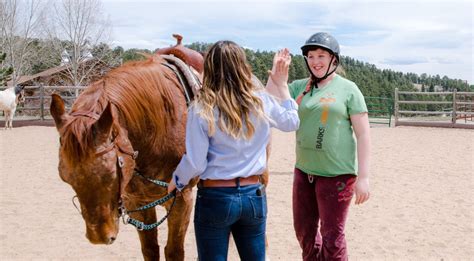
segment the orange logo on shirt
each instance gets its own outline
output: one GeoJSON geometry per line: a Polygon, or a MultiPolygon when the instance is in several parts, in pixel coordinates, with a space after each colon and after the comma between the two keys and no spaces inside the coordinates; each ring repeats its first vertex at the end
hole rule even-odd
{"type": "Polygon", "coordinates": [[[324,125],[326,125],[329,112],[329,106],[330,104],[335,102],[337,100],[334,98],[327,98],[321,97],[323,98],[320,98],[319,102],[323,104],[323,110],[321,116],[321,123],[324,125]]]}
{"type": "Polygon", "coordinates": [[[334,98],[327,98],[321,97],[319,101],[324,104],[327,104],[335,102],[337,100],[334,98]]]}

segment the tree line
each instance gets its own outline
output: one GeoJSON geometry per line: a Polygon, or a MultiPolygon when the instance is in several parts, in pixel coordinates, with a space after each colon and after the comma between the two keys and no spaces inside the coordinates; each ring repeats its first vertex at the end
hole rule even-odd
{"type": "MultiPolygon", "coordinates": [[[[375,65],[360,61],[347,56],[341,56],[340,66],[345,77],[356,83],[365,96],[382,97],[393,98],[395,87],[402,91],[435,91],[435,86],[444,91],[474,91],[474,85],[470,85],[465,81],[458,79],[451,79],[446,76],[441,77],[438,75],[432,76],[425,73],[418,75],[414,73],[404,73],[386,69],[378,69],[375,65]],[[421,89],[416,88],[415,84],[421,85],[421,89]]],[[[245,49],[248,60],[252,67],[254,74],[265,83],[268,77],[267,72],[272,66],[273,57],[275,53],[271,51],[265,51],[245,49]]],[[[298,79],[305,78],[309,76],[307,68],[303,56],[299,54],[293,54],[289,72],[289,82],[298,79]]],[[[212,44],[209,43],[191,43],[188,47],[202,53],[212,44]]]]}
{"type": "Polygon", "coordinates": [[[6,53],[0,53],[0,86],[4,86],[9,79],[10,81],[11,75],[13,72],[13,67],[10,66],[10,67],[3,66],[3,63],[6,57],[6,53]]]}
{"type": "MultiPolygon", "coordinates": [[[[360,61],[347,56],[341,56],[340,66],[345,77],[357,84],[364,96],[393,98],[395,87],[402,91],[417,91],[432,92],[436,90],[449,91],[474,91],[474,85],[470,85],[465,81],[458,79],[451,79],[446,76],[441,77],[438,75],[432,76],[425,73],[419,75],[415,73],[404,73],[395,71],[388,69],[379,69],[375,65],[360,61]],[[415,88],[415,84],[422,88],[415,88]]],[[[153,54],[157,49],[153,50],[132,48],[126,50],[120,46],[112,48],[106,43],[100,43],[91,47],[91,53],[94,57],[100,56],[102,61],[112,68],[126,62],[144,59],[143,54],[153,54]]],[[[271,69],[274,53],[273,51],[265,51],[244,49],[248,60],[252,68],[254,74],[265,84],[267,80],[268,76],[267,70],[271,69]]],[[[46,63],[39,57],[44,57],[53,50],[47,50],[48,42],[39,39],[35,39],[30,43],[30,48],[34,49],[35,56],[37,59],[30,61],[30,68],[29,73],[34,74],[50,68],[50,63],[46,63]]],[[[298,79],[305,78],[309,76],[307,68],[303,56],[299,54],[293,54],[289,72],[289,82],[298,79]]],[[[203,54],[213,44],[209,43],[196,42],[185,46],[203,54]]],[[[55,56],[54,64],[59,65],[61,60],[60,56],[55,56]]],[[[64,40],[61,44],[63,46],[73,45],[68,41],[64,40]]]]}
{"type": "MultiPolygon", "coordinates": [[[[395,71],[388,69],[379,69],[375,65],[360,61],[347,56],[341,56],[341,60],[342,74],[350,80],[356,83],[365,96],[382,97],[393,98],[395,87],[402,91],[418,91],[431,92],[435,91],[435,87],[444,91],[474,91],[474,85],[470,85],[465,81],[458,79],[451,79],[446,76],[441,77],[437,75],[432,76],[425,73],[419,75],[415,73],[404,73],[395,71]],[[421,86],[421,89],[415,87],[415,84],[421,86]]],[[[264,84],[267,80],[268,76],[267,70],[271,69],[273,58],[275,53],[271,51],[265,51],[244,49],[248,60],[254,73],[264,84]]],[[[305,78],[309,76],[307,68],[303,56],[299,54],[293,54],[289,72],[289,82],[298,79],[305,78]]],[[[152,51],[144,49],[131,49],[124,51],[122,47],[117,47],[122,50],[122,62],[126,61],[142,59],[141,53],[152,53],[157,50],[152,51]]],[[[196,42],[185,46],[203,54],[213,44],[209,43],[196,42]]]]}

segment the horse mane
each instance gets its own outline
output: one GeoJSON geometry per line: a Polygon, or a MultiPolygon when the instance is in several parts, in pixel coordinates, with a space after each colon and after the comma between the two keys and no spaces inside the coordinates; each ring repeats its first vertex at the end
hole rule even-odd
{"type": "MultiPolygon", "coordinates": [[[[175,123],[177,119],[176,111],[173,101],[177,98],[173,96],[174,89],[170,82],[179,87],[179,84],[171,71],[163,70],[162,58],[156,56],[150,57],[145,60],[127,63],[111,71],[101,79],[91,84],[79,97],[74,104],[71,110],[72,115],[76,114],[101,115],[109,103],[112,105],[112,112],[114,128],[120,125],[126,127],[129,132],[142,133],[151,137],[151,143],[159,142],[159,139],[164,139],[169,126],[175,123]]],[[[96,119],[83,116],[74,116],[62,129],[62,143],[67,160],[85,160],[94,153],[94,138],[97,134],[93,128],[96,119]]]]}

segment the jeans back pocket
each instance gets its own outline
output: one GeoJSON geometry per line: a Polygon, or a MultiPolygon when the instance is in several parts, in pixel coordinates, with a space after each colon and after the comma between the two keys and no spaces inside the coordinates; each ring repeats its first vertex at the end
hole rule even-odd
{"type": "Polygon", "coordinates": [[[209,197],[198,195],[196,201],[195,216],[195,220],[200,223],[204,224],[219,225],[225,225],[231,221],[231,213],[233,205],[233,197],[209,197]]]}
{"type": "Polygon", "coordinates": [[[267,215],[267,204],[266,195],[264,194],[260,196],[249,196],[249,199],[253,209],[253,216],[254,218],[259,220],[264,219],[266,219],[267,215]]]}

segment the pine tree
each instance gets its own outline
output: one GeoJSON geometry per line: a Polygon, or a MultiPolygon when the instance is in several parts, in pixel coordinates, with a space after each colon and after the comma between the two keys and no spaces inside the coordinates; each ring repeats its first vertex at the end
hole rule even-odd
{"type": "Polygon", "coordinates": [[[3,67],[3,63],[6,57],[6,53],[0,53],[0,86],[5,86],[7,81],[10,80],[11,77],[10,77],[13,72],[13,68],[11,67],[3,67]]]}

